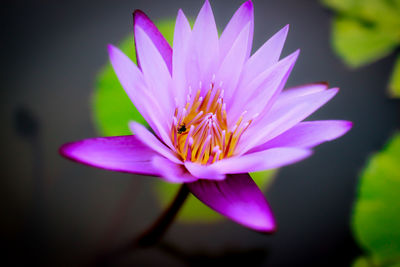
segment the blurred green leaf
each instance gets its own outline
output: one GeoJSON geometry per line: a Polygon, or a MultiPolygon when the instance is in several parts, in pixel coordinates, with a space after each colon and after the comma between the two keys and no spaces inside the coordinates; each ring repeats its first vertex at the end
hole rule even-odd
{"type": "Polygon", "coordinates": [[[355,2],[357,1],[351,0],[321,0],[321,4],[322,3],[326,6],[335,10],[342,13],[351,13],[352,10],[354,10],[355,2]]]}
{"type": "Polygon", "coordinates": [[[400,98],[400,55],[398,55],[395,63],[394,68],[389,85],[389,91],[391,96],[394,97],[400,98]]]}
{"type": "Polygon", "coordinates": [[[376,262],[376,260],[370,258],[364,257],[359,257],[353,262],[352,267],[400,267],[400,263],[396,263],[390,262],[380,263],[376,262]]]}
{"type": "Polygon", "coordinates": [[[375,27],[368,27],[355,19],[339,17],[334,20],[333,27],[333,46],[337,54],[340,55],[345,62],[352,67],[358,67],[375,61],[385,56],[394,50],[397,44],[397,42],[392,34],[388,34],[375,27]]]}
{"type": "MultiPolygon", "coordinates": [[[[400,0],[320,0],[324,5],[332,9],[337,13],[333,23],[332,44],[335,51],[343,60],[347,64],[352,67],[359,67],[380,59],[396,49],[400,42],[400,0]]],[[[389,85],[390,95],[393,97],[400,97],[400,65],[398,60],[392,75],[389,85]]]]}
{"type": "Polygon", "coordinates": [[[357,241],[366,251],[376,265],[373,266],[391,266],[400,263],[400,133],[396,133],[394,136],[382,151],[372,156],[361,175],[358,191],[358,196],[355,205],[352,221],[353,231],[357,241]]]}
{"type": "MultiPolygon", "coordinates": [[[[196,198],[194,196],[190,195],[186,201],[182,209],[179,213],[178,220],[184,223],[211,223],[220,221],[223,217],[219,214],[215,212],[208,207],[196,198]]],[[[179,189],[179,185],[162,182],[156,182],[155,185],[155,191],[160,203],[165,207],[170,203],[176,194],[177,190],[179,189]]],[[[265,191],[273,180],[274,177],[276,176],[277,170],[270,170],[266,171],[252,173],[250,174],[253,179],[261,190],[265,191]]]]}
{"type": "Polygon", "coordinates": [[[375,265],[372,265],[369,259],[365,257],[360,257],[358,258],[353,262],[352,267],[371,267],[375,265]]]}
{"type": "Polygon", "coordinates": [[[339,13],[339,15],[356,19],[365,23],[374,24],[384,26],[382,29],[389,28],[394,30],[398,32],[400,23],[399,15],[400,13],[400,7],[396,1],[390,0],[321,0],[323,4],[339,13]]]}

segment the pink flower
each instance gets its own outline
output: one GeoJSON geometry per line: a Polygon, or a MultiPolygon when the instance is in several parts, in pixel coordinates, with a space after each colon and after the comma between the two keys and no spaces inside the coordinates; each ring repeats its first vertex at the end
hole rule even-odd
{"type": "Polygon", "coordinates": [[[274,218],[263,194],[252,180],[248,173],[280,167],[297,162],[311,155],[311,148],[321,143],[340,137],[351,128],[352,123],[347,121],[302,121],[332,98],[338,92],[338,88],[329,89],[325,83],[310,84],[282,91],[300,51],[278,60],[288,31],[287,25],[266,42],[257,52],[250,56],[253,36],[253,5],[251,1],[246,2],[237,10],[219,38],[210,4],[205,1],[192,30],[183,12],[179,10],[176,22],[172,48],[145,14],[139,10],[134,13],[134,30],[138,63],[138,67],[117,48],[111,45],[108,48],[111,62],[121,83],[134,104],[150,126],[154,134],[138,123],[132,122],[130,126],[134,135],[113,137],[93,138],[63,145],[60,150],[63,156],[88,165],[115,171],[157,176],[166,181],[176,183],[186,183],[190,191],[208,206],[236,222],[258,231],[271,232],[276,227],[274,218]]]}

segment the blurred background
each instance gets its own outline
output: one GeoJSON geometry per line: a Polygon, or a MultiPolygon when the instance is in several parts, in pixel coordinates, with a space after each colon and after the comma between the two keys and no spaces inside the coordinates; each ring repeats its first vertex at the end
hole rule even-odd
{"type": "MultiPolygon", "coordinates": [[[[6,0],[1,3],[1,36],[2,59],[0,78],[1,162],[1,215],[0,226],[2,259],[7,265],[76,266],[88,265],[98,252],[112,248],[136,235],[156,219],[162,210],[154,188],[159,181],[155,178],[116,173],[88,167],[65,160],[58,155],[58,146],[67,142],[101,135],[94,124],[92,103],[97,73],[108,62],[107,43],[118,44],[132,31],[132,11],[141,8],[154,22],[174,18],[180,7],[190,18],[195,18],[204,1],[170,0],[88,1],[6,0]]],[[[301,53],[286,87],[318,81],[328,81],[330,85],[342,88],[337,96],[314,115],[310,119],[342,119],[354,121],[354,128],[344,137],[316,148],[314,156],[304,161],[281,169],[266,194],[278,221],[278,231],[271,236],[259,234],[222,218],[218,222],[174,223],[159,246],[133,252],[120,260],[119,264],[162,266],[195,266],[213,263],[224,265],[270,266],[348,266],[363,253],[353,236],[350,223],[359,175],[369,156],[382,148],[400,123],[399,100],[389,99],[386,89],[396,57],[393,53],[378,61],[356,69],[348,67],[332,50],[331,29],[334,13],[317,1],[305,0],[254,0],[255,18],[254,51],[283,26],[291,24],[283,56],[300,47],[301,53]]],[[[222,30],[242,1],[215,0],[211,2],[218,27],[222,30]]]]}

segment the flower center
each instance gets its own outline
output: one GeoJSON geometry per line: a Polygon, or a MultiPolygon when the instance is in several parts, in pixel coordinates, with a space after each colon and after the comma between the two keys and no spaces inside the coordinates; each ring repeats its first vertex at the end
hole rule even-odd
{"type": "Polygon", "coordinates": [[[192,97],[192,91],[190,86],[185,106],[176,108],[171,129],[171,138],[177,152],[183,161],[187,161],[197,162],[203,164],[209,164],[224,158],[232,156],[236,146],[241,136],[251,123],[252,119],[245,123],[242,123],[245,110],[236,123],[230,128],[227,123],[227,118],[226,105],[223,99],[225,91],[221,89],[221,85],[215,86],[214,82],[211,82],[210,87],[205,96],[201,96],[201,83],[195,95],[192,97]]]}

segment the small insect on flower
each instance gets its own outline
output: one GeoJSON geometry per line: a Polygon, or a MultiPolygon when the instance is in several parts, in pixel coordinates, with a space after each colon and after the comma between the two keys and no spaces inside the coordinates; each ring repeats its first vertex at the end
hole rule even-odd
{"type": "Polygon", "coordinates": [[[187,131],[185,124],[182,124],[178,129],[177,131],[179,135],[180,134],[181,134],[187,131]]]}
{"type": "Polygon", "coordinates": [[[172,48],[150,19],[141,10],[134,11],[134,33],[138,62],[137,66],[116,47],[109,45],[108,50],[112,65],[124,89],[136,107],[152,129],[153,133],[138,123],[131,122],[130,127],[134,135],[128,136],[93,138],[63,145],[60,151],[66,157],[82,163],[110,170],[156,176],[171,183],[185,183],[193,195],[218,212],[234,221],[257,231],[270,232],[275,231],[275,221],[265,197],[247,173],[280,167],[300,161],[312,154],[312,147],[337,138],[346,133],[352,126],[351,122],[338,120],[302,121],[327,102],[338,92],[338,88],[329,89],[326,83],[316,83],[283,90],[299,54],[299,50],[280,60],[281,53],[289,28],[285,26],[261,46],[255,53],[251,56],[254,22],[253,2],[247,1],[237,10],[219,37],[210,3],[206,0],[192,28],[183,12],[179,10],[176,21],[172,48]]]}

